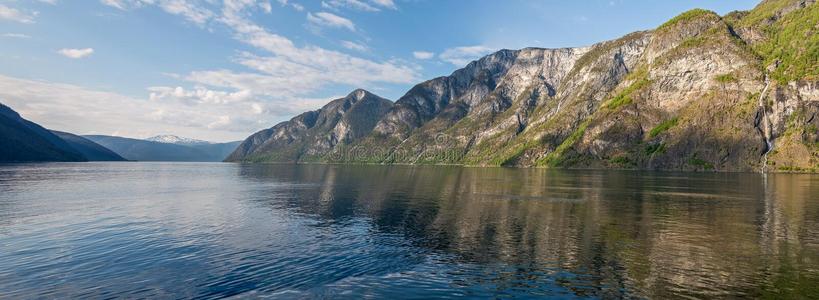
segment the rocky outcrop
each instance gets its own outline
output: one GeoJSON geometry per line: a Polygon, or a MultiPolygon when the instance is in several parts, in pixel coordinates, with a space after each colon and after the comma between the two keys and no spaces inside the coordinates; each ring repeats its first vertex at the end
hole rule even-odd
{"type": "MultiPolygon", "coordinates": [[[[250,137],[247,142],[255,152],[251,156],[264,161],[300,161],[528,166],[572,168],[622,168],[727,171],[757,171],[765,168],[777,171],[816,171],[819,167],[819,146],[816,142],[817,82],[819,78],[819,6],[813,0],[767,0],[748,12],[736,12],[723,16],[701,9],[686,12],[650,31],[636,32],[621,38],[581,48],[502,50],[473,62],[448,76],[429,80],[413,87],[376,121],[372,132],[335,144],[332,131],[314,129],[319,112],[310,112],[250,137]]],[[[236,160],[254,160],[242,151],[236,160]]]]}

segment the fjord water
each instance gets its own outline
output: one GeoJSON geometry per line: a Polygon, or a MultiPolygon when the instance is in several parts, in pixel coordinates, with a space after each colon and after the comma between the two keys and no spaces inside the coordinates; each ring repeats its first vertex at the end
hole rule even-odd
{"type": "Polygon", "coordinates": [[[258,297],[291,298],[329,297],[346,298],[376,297],[403,298],[513,296],[679,298],[740,297],[819,298],[819,175],[714,174],[445,167],[306,165],[253,165],[210,163],[68,163],[3,165],[0,173],[0,298],[185,298],[258,297]]]}

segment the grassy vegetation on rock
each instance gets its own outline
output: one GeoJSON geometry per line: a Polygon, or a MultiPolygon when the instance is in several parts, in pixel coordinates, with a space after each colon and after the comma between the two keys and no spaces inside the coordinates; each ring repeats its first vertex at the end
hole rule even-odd
{"type": "Polygon", "coordinates": [[[712,11],[703,9],[696,8],[685,12],[677,16],[666,22],[657,28],[657,31],[662,31],[667,30],[681,23],[687,22],[704,17],[709,16],[719,18],[719,16],[712,11]]]}
{"type": "Polygon", "coordinates": [[[689,164],[698,168],[700,168],[706,170],[712,170],[714,169],[714,165],[702,159],[698,158],[696,156],[689,159],[689,164]]]}
{"type": "Polygon", "coordinates": [[[542,166],[547,166],[552,167],[559,166],[563,160],[564,153],[575,145],[585,134],[586,130],[591,122],[591,118],[588,118],[577,127],[574,132],[567,137],[555,150],[550,153],[545,157],[538,161],[537,165],[542,166]]]}
{"type": "Polygon", "coordinates": [[[659,124],[655,127],[649,132],[649,138],[653,138],[660,134],[677,125],[678,121],[678,118],[674,118],[670,119],[663,122],[659,124]]]}
{"type": "MultiPolygon", "coordinates": [[[[787,14],[770,25],[761,25],[768,36],[767,40],[755,46],[755,51],[764,57],[764,66],[777,65],[771,76],[782,84],[792,81],[804,79],[814,80],[819,78],[819,25],[819,5],[815,4],[810,6],[787,14]]],[[[759,5],[766,11],[752,13],[743,20],[743,24],[758,24],[757,18],[774,14],[767,11],[786,5],[789,1],[768,1],[766,6],[759,5]]]]}
{"type": "Polygon", "coordinates": [[[634,82],[607,102],[604,106],[610,110],[616,110],[619,108],[632,103],[633,100],[631,95],[635,92],[649,85],[651,81],[647,79],[647,72],[645,68],[643,68],[629,75],[626,79],[629,80],[634,80],[634,82]]]}
{"type": "Polygon", "coordinates": [[[724,74],[716,76],[715,79],[717,82],[724,83],[730,83],[737,82],[738,80],[733,74],[729,73],[728,74],[724,74]]]}

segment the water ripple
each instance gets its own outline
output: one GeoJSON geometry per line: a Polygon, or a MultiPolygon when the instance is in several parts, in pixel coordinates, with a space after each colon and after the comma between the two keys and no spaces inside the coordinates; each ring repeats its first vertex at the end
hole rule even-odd
{"type": "Polygon", "coordinates": [[[752,174],[701,174],[601,171],[570,171],[394,166],[255,165],[174,163],[19,164],[0,167],[0,298],[204,298],[263,298],[286,299],[313,298],[489,298],[514,297],[599,298],[819,298],[819,278],[819,177],[811,175],[770,175],[767,182],[752,174]]]}

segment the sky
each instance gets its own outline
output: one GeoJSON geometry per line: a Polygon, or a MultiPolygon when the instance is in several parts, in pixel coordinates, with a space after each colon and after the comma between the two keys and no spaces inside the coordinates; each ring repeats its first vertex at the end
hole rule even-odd
{"type": "Polygon", "coordinates": [[[676,15],[692,8],[706,8],[722,14],[753,8],[758,1],[679,0],[673,1],[633,0],[543,1],[523,0],[490,1],[486,0],[151,0],[0,0],[0,102],[47,128],[81,134],[100,134],[142,138],[166,133],[211,141],[239,141],[256,132],[362,88],[394,101],[419,82],[450,73],[477,58],[500,49],[578,47],[613,39],[634,31],[652,29],[676,15]]]}

